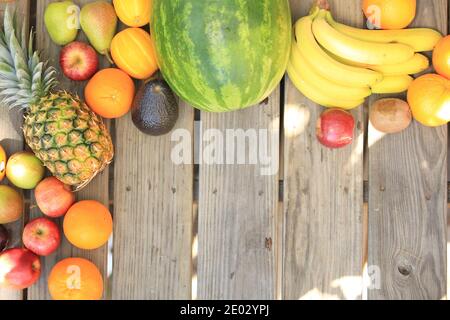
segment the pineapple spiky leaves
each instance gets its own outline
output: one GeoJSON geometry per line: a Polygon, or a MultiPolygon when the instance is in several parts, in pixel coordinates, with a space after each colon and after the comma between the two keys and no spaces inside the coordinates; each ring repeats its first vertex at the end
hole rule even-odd
{"type": "Polygon", "coordinates": [[[101,118],[94,113],[76,96],[63,91],[51,92],[56,84],[56,70],[41,60],[39,54],[33,48],[33,32],[28,33],[25,24],[20,26],[11,7],[7,6],[5,13],[3,25],[0,29],[0,93],[1,107],[25,111],[23,130],[26,142],[36,155],[56,178],[78,190],[86,185],[113,160],[113,147],[110,135],[101,118]]]}

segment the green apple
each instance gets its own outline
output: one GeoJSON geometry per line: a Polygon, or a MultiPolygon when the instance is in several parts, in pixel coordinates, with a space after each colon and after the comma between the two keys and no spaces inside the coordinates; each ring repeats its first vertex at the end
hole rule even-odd
{"type": "Polygon", "coordinates": [[[44,19],[45,25],[52,41],[61,46],[68,44],[76,39],[79,27],[79,13],[81,9],[71,1],[62,1],[60,2],[54,2],[49,4],[45,10],[44,19]]]}
{"type": "Polygon", "coordinates": [[[37,185],[44,177],[45,169],[41,161],[33,154],[29,152],[20,152],[11,156],[8,161],[6,168],[6,175],[9,181],[17,187],[23,189],[34,189],[37,185]]]}

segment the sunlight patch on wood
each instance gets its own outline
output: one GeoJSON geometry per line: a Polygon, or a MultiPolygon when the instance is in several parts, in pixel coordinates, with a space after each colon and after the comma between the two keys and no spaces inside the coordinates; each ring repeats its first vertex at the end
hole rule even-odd
{"type": "Polygon", "coordinates": [[[303,133],[306,129],[310,121],[310,117],[311,117],[309,109],[303,104],[297,105],[299,104],[287,104],[286,107],[284,117],[284,121],[285,135],[288,137],[295,137],[303,133]]]}
{"type": "Polygon", "coordinates": [[[301,300],[339,300],[339,299],[338,295],[334,295],[322,292],[316,288],[314,288],[298,299],[301,300]]]}
{"type": "Polygon", "coordinates": [[[192,300],[197,300],[197,285],[198,283],[197,274],[194,274],[192,277],[191,290],[192,288],[192,300]]]}
{"type": "Polygon", "coordinates": [[[355,300],[360,298],[362,294],[363,285],[363,281],[362,276],[346,276],[335,280],[331,284],[331,288],[339,288],[342,292],[345,299],[350,300],[355,300]]]}
{"type": "Polygon", "coordinates": [[[351,159],[347,162],[346,166],[348,170],[352,170],[353,167],[361,162],[363,158],[361,156],[364,150],[364,133],[362,132],[355,138],[353,143],[357,145],[356,146],[352,152],[350,158],[351,159]]]}
{"type": "Polygon", "coordinates": [[[386,133],[381,132],[374,128],[370,122],[369,123],[369,130],[370,134],[368,136],[368,147],[370,148],[382,139],[386,134],[386,133]]]}
{"type": "Polygon", "coordinates": [[[331,288],[336,288],[342,294],[334,294],[330,293],[322,292],[317,288],[311,290],[301,297],[299,300],[339,300],[342,298],[346,300],[353,300],[360,299],[362,294],[363,286],[363,276],[345,276],[338,279],[333,280],[330,285],[331,288]]]}
{"type": "Polygon", "coordinates": [[[192,247],[192,258],[195,259],[198,255],[198,235],[195,235],[193,240],[192,247]]]}

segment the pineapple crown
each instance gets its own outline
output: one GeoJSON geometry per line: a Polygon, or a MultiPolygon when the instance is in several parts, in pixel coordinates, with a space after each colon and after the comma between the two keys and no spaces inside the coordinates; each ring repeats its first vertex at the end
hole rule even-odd
{"type": "Polygon", "coordinates": [[[37,102],[41,98],[48,95],[53,87],[56,85],[56,70],[41,60],[38,52],[33,50],[34,33],[31,29],[29,36],[25,21],[21,26],[18,21],[16,13],[9,4],[7,5],[4,16],[4,21],[3,26],[0,26],[0,103],[4,106],[10,109],[17,108],[24,109],[37,102]]]}

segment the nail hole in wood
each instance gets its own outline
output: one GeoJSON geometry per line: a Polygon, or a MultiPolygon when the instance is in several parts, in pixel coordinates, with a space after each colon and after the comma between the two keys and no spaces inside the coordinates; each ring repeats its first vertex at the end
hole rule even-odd
{"type": "Polygon", "coordinates": [[[271,251],[272,247],[272,239],[270,236],[269,238],[265,238],[265,246],[268,251],[271,251]]]}
{"type": "Polygon", "coordinates": [[[398,266],[398,269],[399,273],[403,275],[404,276],[408,276],[410,275],[412,271],[412,267],[409,265],[400,265],[402,266],[398,266]]]}

